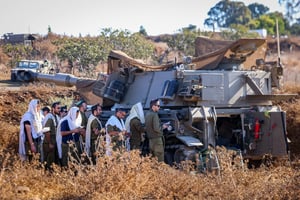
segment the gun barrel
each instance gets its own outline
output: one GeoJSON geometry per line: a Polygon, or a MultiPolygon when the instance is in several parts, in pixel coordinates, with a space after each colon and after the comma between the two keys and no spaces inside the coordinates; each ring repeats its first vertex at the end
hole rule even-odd
{"type": "Polygon", "coordinates": [[[53,74],[48,74],[36,73],[36,75],[35,79],[39,81],[47,82],[51,82],[56,84],[56,85],[69,87],[76,86],[76,84],[79,79],[76,77],[70,74],[61,73],[53,74]]]}

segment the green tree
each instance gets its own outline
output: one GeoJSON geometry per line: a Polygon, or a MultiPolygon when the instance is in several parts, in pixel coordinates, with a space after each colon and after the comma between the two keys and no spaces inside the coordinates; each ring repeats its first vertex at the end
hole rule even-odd
{"type": "Polygon", "coordinates": [[[71,66],[77,66],[81,72],[82,71],[88,72],[91,71],[96,66],[100,59],[99,55],[101,54],[99,52],[100,50],[96,44],[94,38],[70,38],[72,39],[65,40],[61,47],[59,49],[57,53],[58,58],[62,60],[68,60],[71,66]]]}
{"type": "Polygon", "coordinates": [[[250,10],[243,2],[226,0],[221,0],[223,1],[218,2],[215,6],[210,9],[208,13],[209,18],[205,19],[204,25],[215,28],[216,26],[221,27],[230,27],[231,24],[240,24],[244,25],[250,22],[251,18],[251,12],[250,10]]]}
{"type": "Polygon", "coordinates": [[[284,5],[286,10],[286,15],[287,19],[291,22],[294,22],[295,18],[295,17],[300,11],[300,0],[278,0],[278,1],[280,5],[284,5]]]}
{"type": "Polygon", "coordinates": [[[139,33],[144,36],[147,36],[148,35],[145,28],[142,26],[140,26],[139,33]]]}
{"type": "Polygon", "coordinates": [[[22,59],[34,59],[34,51],[32,47],[33,46],[25,46],[21,44],[14,45],[8,44],[2,46],[3,52],[10,57],[11,61],[10,63],[10,67],[14,67],[17,61],[21,60],[22,59]]]}
{"type": "Polygon", "coordinates": [[[152,56],[154,48],[151,42],[145,39],[145,37],[139,33],[132,34],[128,31],[119,30],[115,30],[110,28],[106,28],[102,30],[99,36],[95,37],[65,38],[58,39],[55,43],[59,48],[57,55],[60,60],[64,60],[68,61],[70,66],[73,66],[87,73],[93,70],[96,65],[101,61],[106,61],[110,51],[113,50],[120,50],[132,57],[142,59],[146,59],[152,56]]]}
{"type": "Polygon", "coordinates": [[[248,8],[249,8],[251,12],[251,16],[253,19],[258,18],[262,15],[266,14],[269,10],[270,9],[266,6],[262,4],[257,3],[253,3],[249,5],[248,4],[248,8]]]}
{"type": "Polygon", "coordinates": [[[142,34],[138,33],[136,33],[132,34],[130,31],[126,30],[115,30],[110,28],[106,28],[105,30],[104,28],[101,34],[102,40],[105,44],[104,44],[107,49],[107,56],[104,58],[106,59],[110,50],[119,50],[124,52],[130,56],[136,58],[142,59],[146,59],[150,57],[153,52],[154,48],[153,44],[149,41],[145,39],[145,38],[142,34]]]}
{"type": "Polygon", "coordinates": [[[290,31],[291,29],[291,34],[298,35],[300,35],[300,23],[295,23],[291,26],[290,31]]]}
{"type": "Polygon", "coordinates": [[[268,34],[276,34],[276,18],[278,21],[279,33],[282,34],[287,34],[286,25],[288,24],[284,18],[282,13],[278,12],[274,12],[268,14],[262,15],[258,18],[253,20],[250,22],[251,26],[251,28],[256,29],[261,29],[263,28],[267,30],[268,34]]]}
{"type": "MultiPolygon", "coordinates": [[[[176,34],[163,36],[161,39],[162,42],[166,42],[170,48],[171,50],[180,51],[184,52],[185,55],[194,55],[195,53],[195,39],[200,36],[201,36],[201,32],[199,30],[195,30],[194,27],[191,29],[187,28],[183,28],[176,34]]],[[[191,27],[193,26],[188,26],[191,27]]]]}
{"type": "Polygon", "coordinates": [[[49,24],[48,26],[48,34],[52,33],[52,30],[49,24]]]}

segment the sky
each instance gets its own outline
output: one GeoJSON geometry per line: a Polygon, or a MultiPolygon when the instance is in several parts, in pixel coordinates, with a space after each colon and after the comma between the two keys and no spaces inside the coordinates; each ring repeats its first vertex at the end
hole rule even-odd
{"type": "MultiPolygon", "coordinates": [[[[88,34],[92,36],[99,35],[104,28],[109,28],[121,30],[129,30],[131,33],[140,31],[140,26],[144,27],[148,35],[173,34],[182,28],[187,27],[191,24],[203,30],[205,28],[203,24],[209,10],[217,4],[220,0],[46,0],[0,0],[0,36],[6,33],[15,33],[13,34],[28,33],[47,35],[49,25],[53,33],[77,36],[80,34],[84,36],[88,34]]],[[[277,11],[284,12],[283,6],[278,5],[278,0],[239,0],[248,5],[251,3],[258,2],[270,8],[270,12],[277,11]]]]}

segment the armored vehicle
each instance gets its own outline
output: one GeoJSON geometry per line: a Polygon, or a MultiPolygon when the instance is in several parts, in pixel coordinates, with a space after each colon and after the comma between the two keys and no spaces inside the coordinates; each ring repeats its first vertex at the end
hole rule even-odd
{"type": "Polygon", "coordinates": [[[287,99],[292,95],[274,94],[274,89],[280,88],[283,69],[279,62],[265,62],[266,50],[266,41],[262,39],[242,39],[237,41],[227,42],[222,46],[218,43],[218,49],[196,57],[188,57],[172,64],[153,66],[142,63],[119,51],[112,51],[109,56],[107,74],[100,74],[97,80],[84,80],[68,74],[45,75],[40,73],[35,74],[35,80],[45,81],[67,86],[76,86],[78,91],[83,95],[90,104],[101,103],[103,107],[103,112],[100,119],[105,122],[113,112],[112,109],[117,103],[129,109],[137,102],[141,102],[146,113],[149,109],[150,100],[158,98],[162,101],[159,115],[162,122],[170,124],[170,128],[164,131],[165,143],[165,155],[167,163],[179,162],[183,160],[193,160],[199,153],[217,145],[221,145],[240,152],[245,158],[260,159],[267,154],[277,157],[287,156],[289,150],[286,129],[286,113],[278,106],[273,105],[273,101],[287,99]]]}
{"type": "Polygon", "coordinates": [[[52,68],[51,63],[47,60],[42,61],[40,60],[22,60],[18,61],[15,68],[11,69],[11,81],[31,81],[33,80],[31,74],[34,73],[42,73],[49,74],[54,72],[54,69],[52,68]]]}

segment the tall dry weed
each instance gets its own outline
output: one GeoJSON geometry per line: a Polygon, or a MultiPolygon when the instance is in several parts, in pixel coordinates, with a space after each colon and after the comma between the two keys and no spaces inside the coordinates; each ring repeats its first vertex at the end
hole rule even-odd
{"type": "MultiPolygon", "coordinates": [[[[285,166],[271,166],[254,169],[243,168],[239,159],[235,160],[232,159],[234,152],[221,148],[217,150],[221,166],[221,174],[209,173],[191,173],[191,171],[175,169],[150,157],[141,157],[138,151],[127,152],[122,154],[116,153],[111,157],[104,156],[99,158],[96,165],[77,165],[67,170],[63,170],[59,167],[55,166],[52,172],[46,171],[36,159],[32,163],[22,162],[15,157],[13,165],[3,164],[0,173],[0,191],[2,195],[2,199],[57,199],[107,199],[297,199],[300,191],[299,185],[300,177],[299,169],[285,166]]],[[[1,156],[5,156],[2,151],[1,156]]]]}

